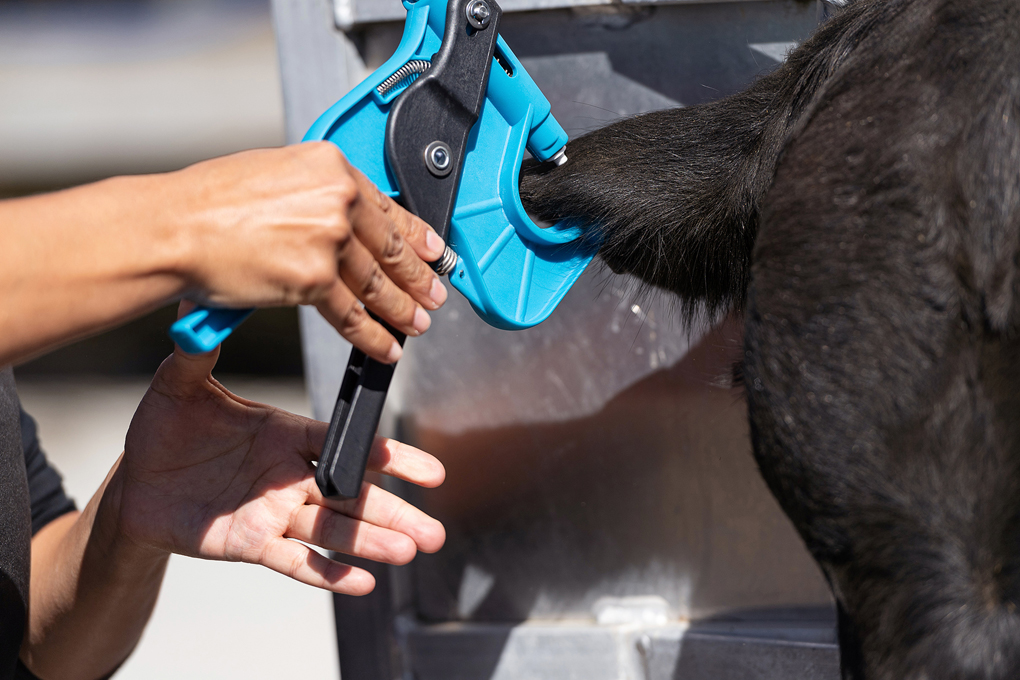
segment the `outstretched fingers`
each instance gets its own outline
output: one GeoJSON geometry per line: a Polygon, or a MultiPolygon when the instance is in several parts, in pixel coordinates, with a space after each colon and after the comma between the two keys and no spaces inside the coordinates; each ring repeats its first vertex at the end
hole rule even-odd
{"type": "Polygon", "coordinates": [[[442,484],[445,479],[445,469],[440,461],[433,456],[412,446],[391,439],[375,437],[367,466],[368,470],[392,476],[428,488],[433,488],[442,484]]]}
{"type": "Polygon", "coordinates": [[[365,570],[340,563],[323,556],[301,543],[283,538],[277,538],[267,545],[257,562],[275,571],[305,584],[342,594],[357,595],[366,595],[375,587],[375,578],[365,570]]]}
{"type": "Polygon", "coordinates": [[[445,529],[441,523],[396,495],[367,482],[363,483],[359,498],[347,500],[335,500],[323,498],[313,480],[310,481],[308,504],[322,506],[347,517],[402,534],[410,538],[421,552],[431,553],[439,551],[446,539],[445,529]]]}
{"type": "MultiPolygon", "coordinates": [[[[395,534],[409,537],[418,550],[431,553],[440,549],[445,541],[445,530],[442,524],[403,499],[372,484],[363,483],[358,498],[347,500],[325,499],[313,478],[309,476],[304,482],[307,495],[306,506],[292,523],[296,538],[341,552],[394,563],[404,558],[402,541],[393,541],[395,534]],[[351,524],[329,514],[320,514],[316,508],[320,506],[334,514],[338,513],[355,523],[351,524]],[[386,541],[392,542],[388,547],[381,546],[386,541]],[[373,528],[364,527],[365,522],[373,528]]],[[[427,487],[436,487],[444,481],[446,471],[438,459],[414,447],[377,436],[370,454],[367,469],[427,487]]],[[[304,419],[304,443],[298,447],[303,457],[310,462],[318,458],[328,429],[327,423],[304,419]]]]}
{"type": "Polygon", "coordinates": [[[406,564],[413,559],[417,551],[416,543],[406,534],[352,518],[325,507],[316,505],[305,505],[296,513],[286,534],[288,538],[296,539],[325,549],[379,562],[398,565],[406,564]]]}
{"type": "MultiPolygon", "coordinates": [[[[376,436],[374,440],[367,465],[367,470],[391,476],[427,488],[435,488],[442,484],[445,479],[445,468],[437,458],[415,447],[390,439],[376,436]]],[[[299,452],[306,460],[313,461],[319,458],[328,430],[328,423],[302,417],[304,441],[298,446],[299,452]]]]}

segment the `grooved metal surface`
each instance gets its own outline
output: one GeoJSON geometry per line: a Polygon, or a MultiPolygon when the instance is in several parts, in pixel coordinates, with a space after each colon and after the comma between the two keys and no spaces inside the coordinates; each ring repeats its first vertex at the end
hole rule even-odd
{"type": "MultiPolygon", "coordinates": [[[[347,31],[359,25],[403,20],[404,12],[402,5],[395,0],[391,2],[376,0],[333,0],[334,17],[337,27],[347,31]]],[[[704,0],[622,0],[618,2],[614,0],[506,0],[500,5],[505,12],[539,11],[552,9],[573,8],[604,7],[615,5],[698,4],[704,0]]],[[[755,0],[721,0],[727,2],[751,2],[755,0]]]]}
{"type": "Polygon", "coordinates": [[[648,626],[623,625],[599,626],[584,622],[532,622],[516,626],[509,624],[420,624],[403,620],[402,646],[406,651],[407,668],[414,680],[699,680],[703,679],[748,680],[837,680],[839,676],[838,648],[833,638],[831,618],[816,610],[796,611],[772,611],[773,620],[754,615],[734,626],[715,621],[694,624],[676,623],[648,626]]]}

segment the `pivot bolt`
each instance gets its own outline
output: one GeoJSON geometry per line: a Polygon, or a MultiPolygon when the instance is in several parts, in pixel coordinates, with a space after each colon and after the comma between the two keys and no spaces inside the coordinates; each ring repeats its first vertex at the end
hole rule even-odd
{"type": "Polygon", "coordinates": [[[449,146],[441,141],[434,141],[426,147],[424,154],[425,163],[430,173],[437,177],[444,177],[450,173],[452,169],[452,153],[449,146]]]}
{"type": "Polygon", "coordinates": [[[483,30],[489,25],[492,12],[490,7],[485,0],[473,0],[466,6],[466,16],[469,24],[477,30],[483,30]]]}

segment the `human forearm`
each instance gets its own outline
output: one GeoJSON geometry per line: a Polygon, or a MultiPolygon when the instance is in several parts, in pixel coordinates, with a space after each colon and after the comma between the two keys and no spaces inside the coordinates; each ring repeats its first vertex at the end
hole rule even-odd
{"type": "Polygon", "coordinates": [[[41,679],[92,680],[108,675],[122,663],[137,643],[155,604],[167,562],[167,553],[138,545],[125,538],[119,529],[119,496],[116,483],[111,483],[116,467],[82,513],[59,518],[39,532],[33,540],[29,623],[22,649],[22,660],[41,679]]]}
{"type": "Polygon", "coordinates": [[[113,179],[57,193],[0,202],[0,365],[19,362],[64,342],[118,324],[179,296],[224,307],[251,307],[313,304],[343,336],[375,359],[395,361],[402,351],[392,335],[366,312],[361,303],[399,331],[416,337],[430,326],[427,310],[435,310],[446,300],[446,289],[426,262],[440,258],[446,245],[430,227],[398,206],[348,163],[336,146],[325,142],[244,152],[203,162],[168,174],[113,179]]]}
{"type": "Polygon", "coordinates": [[[0,250],[0,290],[5,298],[0,310],[0,365],[16,363],[55,346],[114,325],[164,304],[183,293],[188,286],[182,263],[187,260],[187,233],[174,228],[171,188],[157,176],[116,178],[56,193],[0,202],[0,230],[3,246],[0,250]]]}

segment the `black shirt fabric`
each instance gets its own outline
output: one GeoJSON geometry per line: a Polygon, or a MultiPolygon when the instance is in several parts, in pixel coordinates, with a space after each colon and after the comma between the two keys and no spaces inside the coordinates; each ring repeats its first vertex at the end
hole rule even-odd
{"type": "Polygon", "coordinates": [[[66,495],[59,472],[49,462],[40,446],[35,420],[20,408],[21,442],[28,482],[31,513],[31,528],[33,536],[44,526],[54,519],[76,509],[74,501],[66,495]]]}
{"type": "Polygon", "coordinates": [[[0,678],[12,678],[15,671],[27,613],[31,527],[31,516],[26,469],[20,433],[20,405],[16,394],[12,372],[8,368],[0,373],[0,678]]]}
{"type": "Polygon", "coordinates": [[[74,503],[64,492],[58,472],[49,465],[38,441],[35,423],[20,407],[12,372],[9,368],[0,370],[0,680],[32,677],[17,660],[24,632],[27,613],[31,536],[53,519],[75,509],[74,503]]]}

